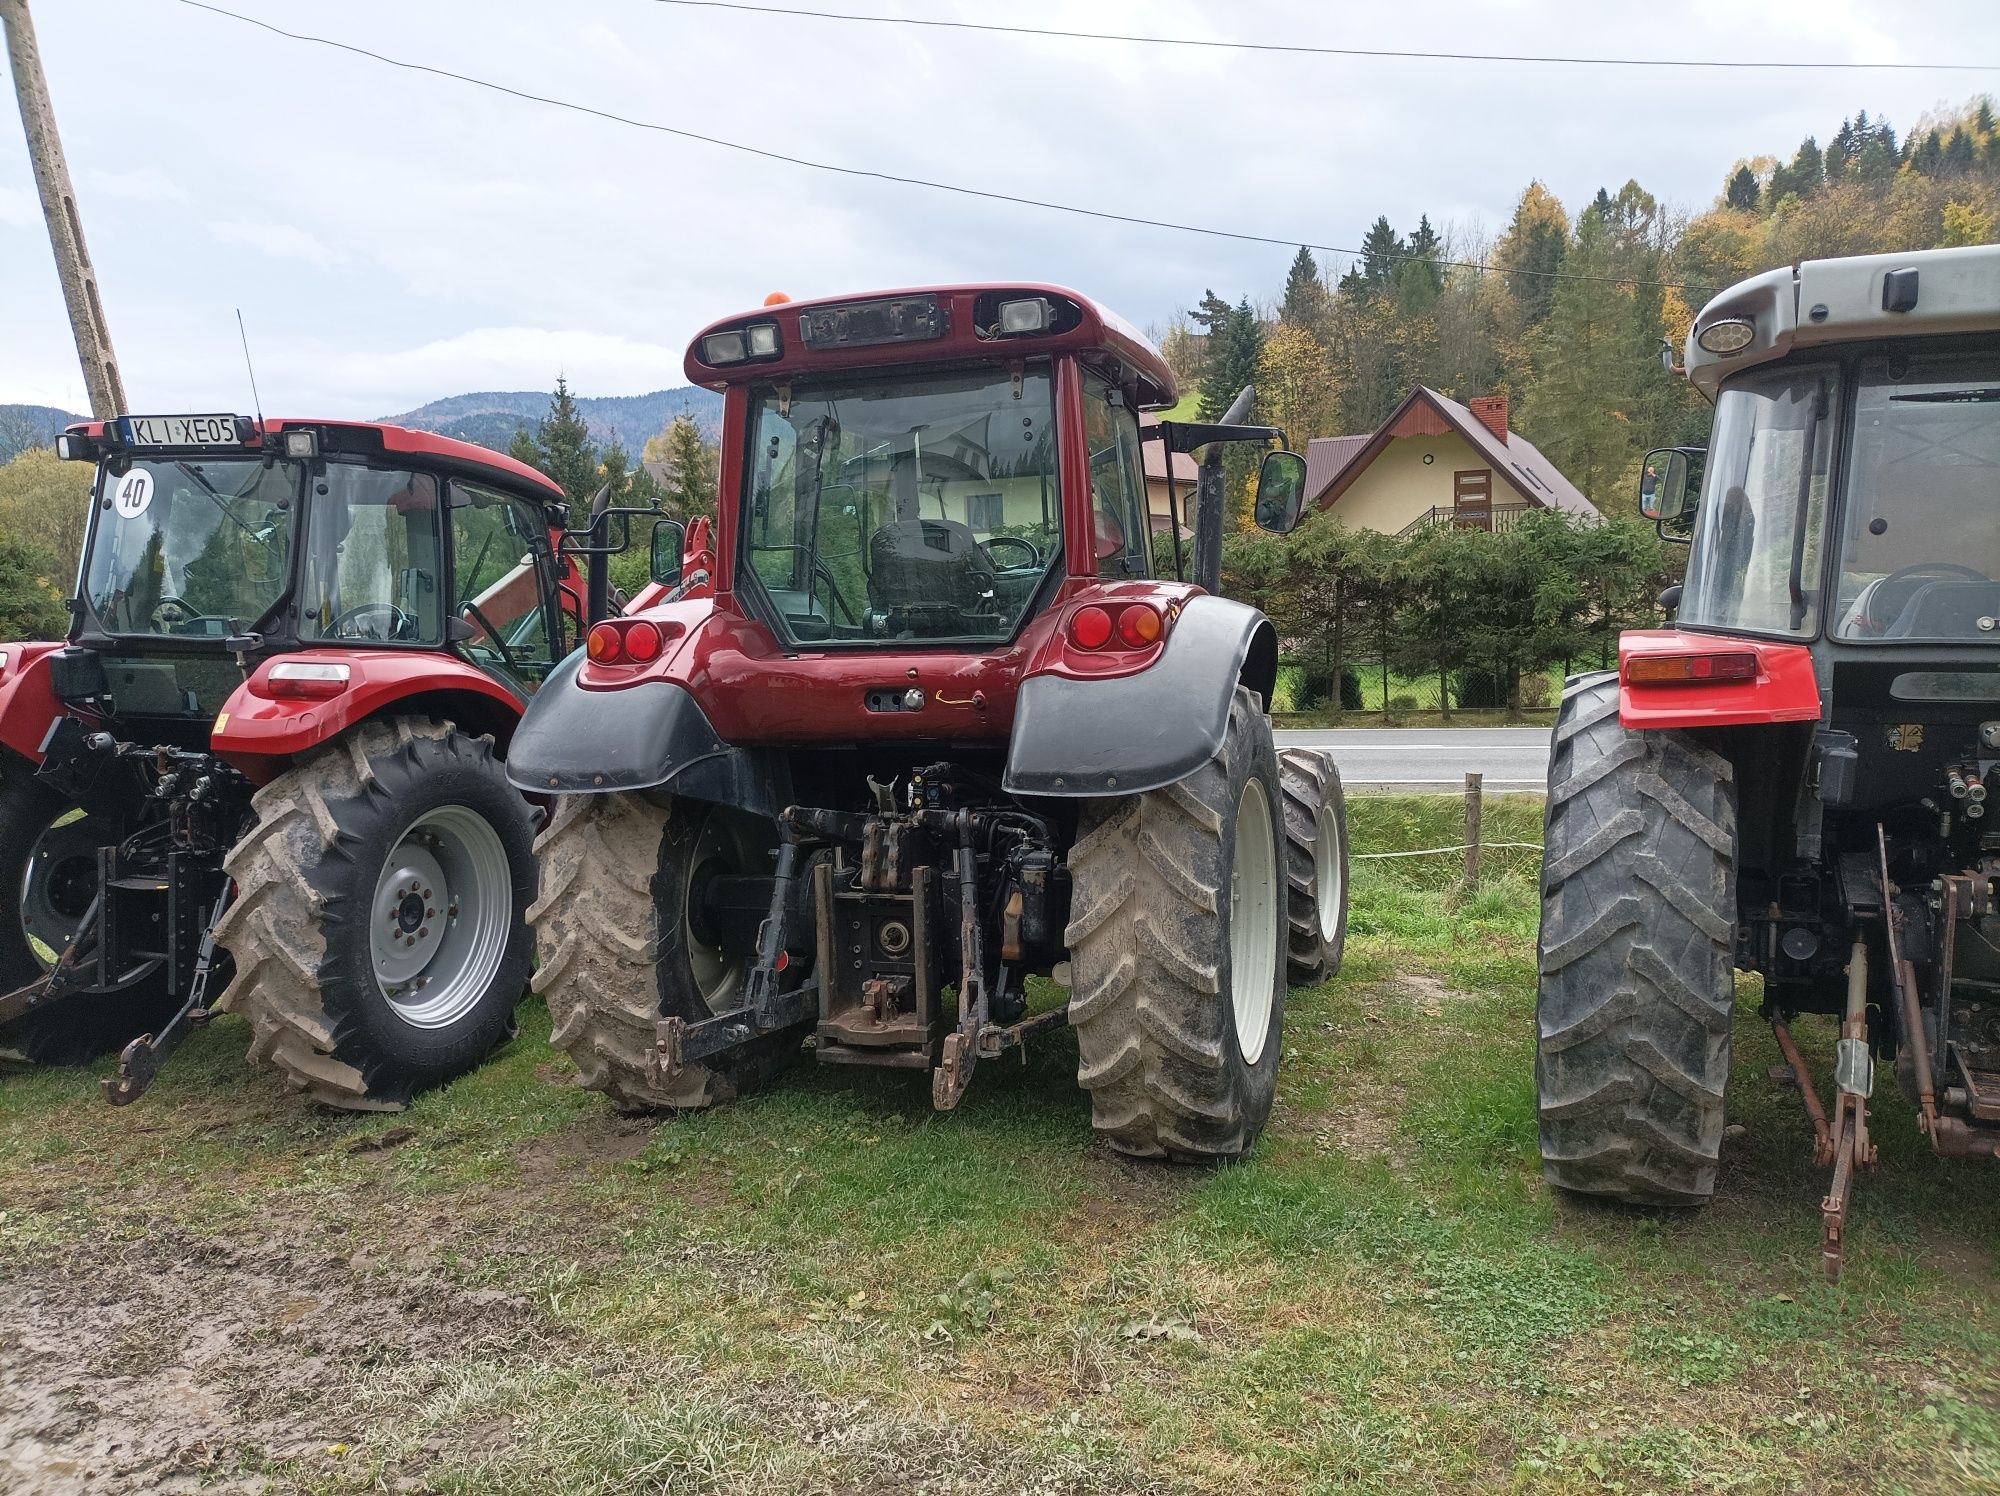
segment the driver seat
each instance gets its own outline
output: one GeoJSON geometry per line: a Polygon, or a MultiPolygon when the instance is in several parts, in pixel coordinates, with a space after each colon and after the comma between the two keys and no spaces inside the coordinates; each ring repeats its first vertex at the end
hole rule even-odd
{"type": "Polygon", "coordinates": [[[2000,582],[1965,579],[1932,579],[1917,589],[1881,636],[1887,638],[1935,638],[1975,640],[1994,637],[1978,629],[1979,618],[2000,615],[2000,582]]]}
{"type": "Polygon", "coordinates": [[[885,616],[890,635],[908,633],[921,637],[963,633],[968,615],[990,612],[994,570],[969,527],[953,520],[920,519],[888,521],[873,532],[869,540],[869,596],[872,609],[885,616]]]}

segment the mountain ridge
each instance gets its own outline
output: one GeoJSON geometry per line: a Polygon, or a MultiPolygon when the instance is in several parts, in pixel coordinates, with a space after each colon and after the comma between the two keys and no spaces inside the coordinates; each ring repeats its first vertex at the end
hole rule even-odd
{"type": "MultiPolygon", "coordinates": [[[[476,391],[442,397],[379,420],[462,440],[504,452],[518,431],[531,429],[546,415],[551,397],[547,391],[476,391]]],[[[684,411],[692,415],[706,436],[713,441],[720,428],[722,401],[720,393],[691,385],[626,396],[575,396],[576,403],[594,439],[606,447],[615,440],[636,463],[645,443],[684,411]]],[[[66,425],[89,418],[54,407],[22,403],[0,404],[0,465],[30,447],[49,446],[66,425]]]]}

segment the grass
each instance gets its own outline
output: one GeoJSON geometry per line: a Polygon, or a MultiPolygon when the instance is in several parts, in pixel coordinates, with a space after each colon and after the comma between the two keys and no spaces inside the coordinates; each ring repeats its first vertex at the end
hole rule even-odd
{"type": "MultiPolygon", "coordinates": [[[[1279,1106],[1254,1156],[1228,1169],[1131,1166],[1093,1144],[1067,1036],[981,1070],[956,1113],[934,1114],[921,1076],[799,1067],[762,1095],[704,1116],[635,1124],[566,1084],[539,1007],[493,1064],[398,1116],[346,1118],[314,1112],[243,1066],[244,1031],[229,1019],[196,1036],[141,1105],[110,1112],[78,1072],[33,1072],[0,1083],[0,1348],[25,1335],[31,1379],[72,1378],[71,1402],[116,1410],[129,1380],[102,1386],[104,1339],[212,1412],[162,1459],[219,1479],[254,1471],[281,1489],[555,1490],[2000,1491],[2000,1333],[1995,1320],[1997,1209],[1979,1170],[1932,1160],[1888,1085],[1873,1109],[1885,1167],[1858,1187],[1846,1279],[1831,1287],[1817,1273],[1818,1177],[1796,1103],[1763,1079],[1776,1053],[1750,1017],[1740,1024],[1724,1178],[1715,1206],[1696,1215],[1637,1214],[1552,1198],[1538,1176],[1531,1070],[1536,853],[1490,852],[1482,891],[1463,896],[1454,858],[1356,863],[1348,967],[1334,983],[1290,995],[1279,1106]]],[[[1459,831],[1455,799],[1358,798],[1350,805],[1357,851],[1448,844],[1459,831]]],[[[1537,800],[1489,797],[1491,839],[1539,841],[1537,800]]],[[[22,1380],[0,1353],[0,1410],[22,1380]]],[[[1824,1063],[1829,1036],[1807,1028],[1809,1054],[1824,1063]]]]}

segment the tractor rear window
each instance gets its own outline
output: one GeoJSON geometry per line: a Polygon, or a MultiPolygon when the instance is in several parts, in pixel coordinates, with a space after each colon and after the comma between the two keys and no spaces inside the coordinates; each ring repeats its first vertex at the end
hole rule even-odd
{"type": "Polygon", "coordinates": [[[999,642],[1012,637],[1059,556],[1062,523],[1049,366],[1030,365],[1017,382],[1005,368],[961,369],[883,379],[850,378],[753,392],[744,505],[744,558],[792,643],[999,642]]]}
{"type": "Polygon", "coordinates": [[[107,463],[101,475],[96,518],[85,573],[85,592],[103,627],[113,634],[219,639],[229,634],[231,618],[251,628],[286,589],[300,473],[298,463],[258,458],[204,457],[135,459],[126,464],[107,463]]]}
{"type": "Polygon", "coordinates": [[[1860,368],[1841,548],[1837,634],[1850,639],[1907,639],[2000,642],[1992,621],[2000,615],[2000,416],[2000,360],[1988,355],[1898,355],[1865,359],[1860,368]]]}

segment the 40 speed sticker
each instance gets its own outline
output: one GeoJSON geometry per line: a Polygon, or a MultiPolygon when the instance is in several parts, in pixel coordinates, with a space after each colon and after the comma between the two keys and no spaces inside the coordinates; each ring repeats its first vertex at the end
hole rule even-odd
{"type": "Polygon", "coordinates": [[[148,470],[134,468],[118,480],[113,496],[113,504],[116,511],[123,518],[134,519],[144,514],[151,502],[154,490],[154,478],[148,470]]]}

